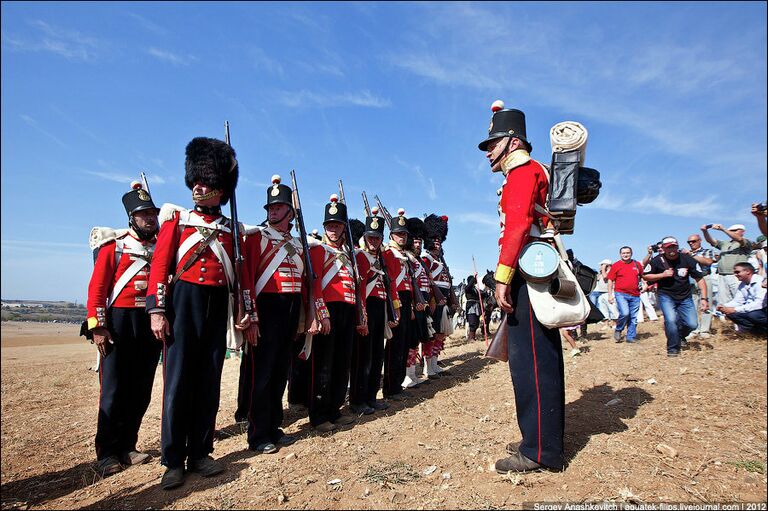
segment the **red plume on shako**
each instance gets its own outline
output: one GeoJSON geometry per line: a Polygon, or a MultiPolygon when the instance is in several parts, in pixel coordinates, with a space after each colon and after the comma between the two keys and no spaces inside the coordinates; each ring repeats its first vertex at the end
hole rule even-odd
{"type": "Polygon", "coordinates": [[[131,182],[131,188],[134,190],[142,189],[143,187],[142,183],[139,181],[135,180],[131,182]]]}
{"type": "Polygon", "coordinates": [[[501,100],[497,100],[492,103],[491,109],[494,113],[504,109],[504,102],[501,100]]]}

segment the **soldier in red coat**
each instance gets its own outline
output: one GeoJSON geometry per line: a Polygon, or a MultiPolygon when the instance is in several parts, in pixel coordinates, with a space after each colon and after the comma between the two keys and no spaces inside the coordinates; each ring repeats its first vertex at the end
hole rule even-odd
{"type": "Polygon", "coordinates": [[[327,308],[328,317],[324,318],[320,334],[314,336],[309,360],[311,375],[308,406],[310,423],[319,432],[331,431],[355,421],[353,416],[341,414],[341,408],[345,400],[349,380],[353,338],[357,321],[356,302],[358,286],[353,277],[354,271],[346,244],[347,209],[345,204],[339,202],[335,193],[325,207],[323,242],[311,246],[310,253],[313,268],[317,276],[314,297],[321,297],[327,308]]]}
{"type": "Polygon", "coordinates": [[[430,343],[426,343],[423,355],[425,375],[431,376],[445,371],[437,363],[438,356],[443,351],[446,334],[443,325],[444,316],[447,322],[451,314],[446,310],[448,299],[452,295],[451,278],[443,259],[443,244],[447,238],[448,226],[448,217],[431,214],[424,219],[426,243],[426,250],[423,258],[432,280],[442,296],[436,305],[432,314],[433,326],[435,333],[430,343]]]}
{"type": "Polygon", "coordinates": [[[238,167],[234,150],[222,140],[200,137],[192,140],[186,148],[186,168],[185,183],[190,188],[195,206],[192,210],[177,208],[161,226],[150,275],[146,306],[151,316],[152,331],[164,344],[163,362],[164,378],[161,442],[161,463],[167,467],[161,483],[163,490],[183,485],[185,461],[187,470],[209,477],[220,473],[225,469],[220,462],[212,459],[215,424],[219,404],[221,376],[227,345],[227,335],[234,336],[237,328],[252,342],[258,333],[258,318],[252,302],[252,287],[246,274],[241,286],[245,317],[234,319],[231,290],[234,286],[233,238],[231,221],[222,214],[221,206],[227,203],[237,183],[238,167]]]}
{"type": "Polygon", "coordinates": [[[522,248],[529,240],[533,226],[536,233],[546,202],[548,187],[547,172],[541,164],[530,157],[532,146],[526,139],[525,118],[523,111],[504,108],[500,101],[492,106],[493,115],[488,137],[478,145],[486,154],[493,172],[503,172],[504,180],[499,206],[501,226],[499,243],[500,253],[495,275],[497,303],[506,314],[508,329],[508,359],[514,390],[518,422],[522,435],[520,444],[510,443],[506,448],[510,456],[496,461],[496,470],[500,473],[519,472],[544,469],[560,470],[563,466],[564,395],[564,376],[561,343],[558,329],[545,328],[537,319],[532,309],[525,280],[516,270],[522,248]]]}
{"type": "Polygon", "coordinates": [[[358,328],[353,341],[349,396],[350,410],[357,414],[369,414],[389,408],[388,403],[375,399],[380,388],[385,342],[385,323],[392,329],[398,325],[397,319],[399,302],[394,282],[389,279],[382,264],[381,251],[385,219],[377,215],[379,208],[373,208],[364,225],[359,221],[351,219],[353,239],[358,239],[362,236],[362,248],[356,251],[362,297],[365,301],[367,320],[366,328],[358,328]],[[391,299],[392,311],[388,310],[391,299]],[[354,228],[357,222],[359,229],[354,228]]]}
{"type": "MultiPolygon", "coordinates": [[[[290,234],[295,212],[293,207],[291,187],[281,183],[281,177],[275,174],[266,194],[267,225],[247,232],[244,251],[248,254],[249,273],[253,276],[254,296],[262,321],[258,342],[247,345],[241,364],[241,381],[238,405],[239,411],[248,421],[248,448],[262,454],[276,453],[278,446],[292,444],[297,438],[282,431],[283,411],[282,400],[288,378],[292,349],[299,329],[300,313],[305,301],[305,272],[302,241],[290,234]]],[[[314,304],[318,316],[310,319],[309,334],[318,333],[327,312],[320,294],[314,304]]]]}
{"type": "Polygon", "coordinates": [[[88,290],[86,329],[100,353],[99,373],[100,382],[99,411],[95,443],[99,470],[104,477],[113,474],[125,467],[147,462],[150,455],[136,451],[138,432],[144,414],[150,402],[153,383],[161,347],[152,334],[149,319],[145,311],[147,280],[158,228],[157,209],[147,191],[136,181],[132,190],[123,196],[122,201],[129,218],[128,232],[101,242],[88,290]]]}
{"type": "MultiPolygon", "coordinates": [[[[436,305],[436,301],[432,291],[431,281],[421,260],[421,254],[424,236],[424,223],[419,217],[407,218],[407,225],[409,233],[405,253],[409,260],[410,270],[413,277],[414,291],[417,303],[421,302],[421,306],[414,307],[414,318],[408,341],[408,352],[406,364],[406,375],[402,384],[404,388],[410,388],[429,381],[418,374],[416,369],[419,361],[419,347],[423,348],[430,343],[431,334],[428,324],[428,317],[436,305]]],[[[438,378],[434,374],[432,378],[438,378]]]]}
{"type": "MultiPolygon", "coordinates": [[[[381,252],[390,279],[397,292],[400,309],[399,324],[392,330],[393,336],[386,342],[384,357],[384,371],[382,392],[385,399],[398,401],[405,397],[410,397],[410,394],[403,392],[402,383],[405,379],[407,360],[409,349],[408,345],[415,316],[411,271],[408,256],[404,253],[408,237],[407,221],[404,209],[400,208],[397,217],[392,218],[392,224],[390,228],[390,244],[381,252]]],[[[424,304],[419,304],[422,309],[424,304]]]]}

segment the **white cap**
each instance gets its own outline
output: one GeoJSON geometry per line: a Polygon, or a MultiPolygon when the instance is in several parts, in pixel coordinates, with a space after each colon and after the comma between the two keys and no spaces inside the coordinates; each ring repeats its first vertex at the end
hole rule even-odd
{"type": "Polygon", "coordinates": [[[727,229],[727,230],[731,231],[736,230],[746,230],[745,226],[742,224],[734,224],[727,229]]]}
{"type": "Polygon", "coordinates": [[[612,264],[612,261],[609,259],[603,259],[599,264],[599,265],[612,264]]]}
{"type": "Polygon", "coordinates": [[[674,245],[676,246],[679,245],[677,239],[673,237],[666,237],[661,241],[662,247],[664,247],[674,245]]]}

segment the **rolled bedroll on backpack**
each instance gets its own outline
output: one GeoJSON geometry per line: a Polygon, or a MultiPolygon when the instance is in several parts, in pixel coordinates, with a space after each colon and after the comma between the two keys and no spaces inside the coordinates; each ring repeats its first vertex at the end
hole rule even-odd
{"type": "Polygon", "coordinates": [[[579,164],[583,167],[585,160],[585,156],[588,137],[588,130],[581,124],[574,121],[564,121],[553,126],[550,131],[550,140],[553,153],[561,153],[576,150],[580,151],[580,157],[579,164]]]}

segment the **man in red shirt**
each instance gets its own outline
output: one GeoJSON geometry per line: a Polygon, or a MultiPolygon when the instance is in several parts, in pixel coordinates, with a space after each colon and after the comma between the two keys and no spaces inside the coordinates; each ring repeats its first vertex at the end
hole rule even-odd
{"type": "Polygon", "coordinates": [[[625,246],[620,248],[620,260],[613,264],[607,276],[608,284],[608,299],[610,303],[616,303],[619,313],[614,333],[614,338],[617,343],[621,342],[622,330],[627,326],[626,340],[629,344],[635,342],[637,322],[637,315],[640,305],[640,293],[643,270],[639,262],[632,258],[633,253],[631,247],[625,246]]]}

